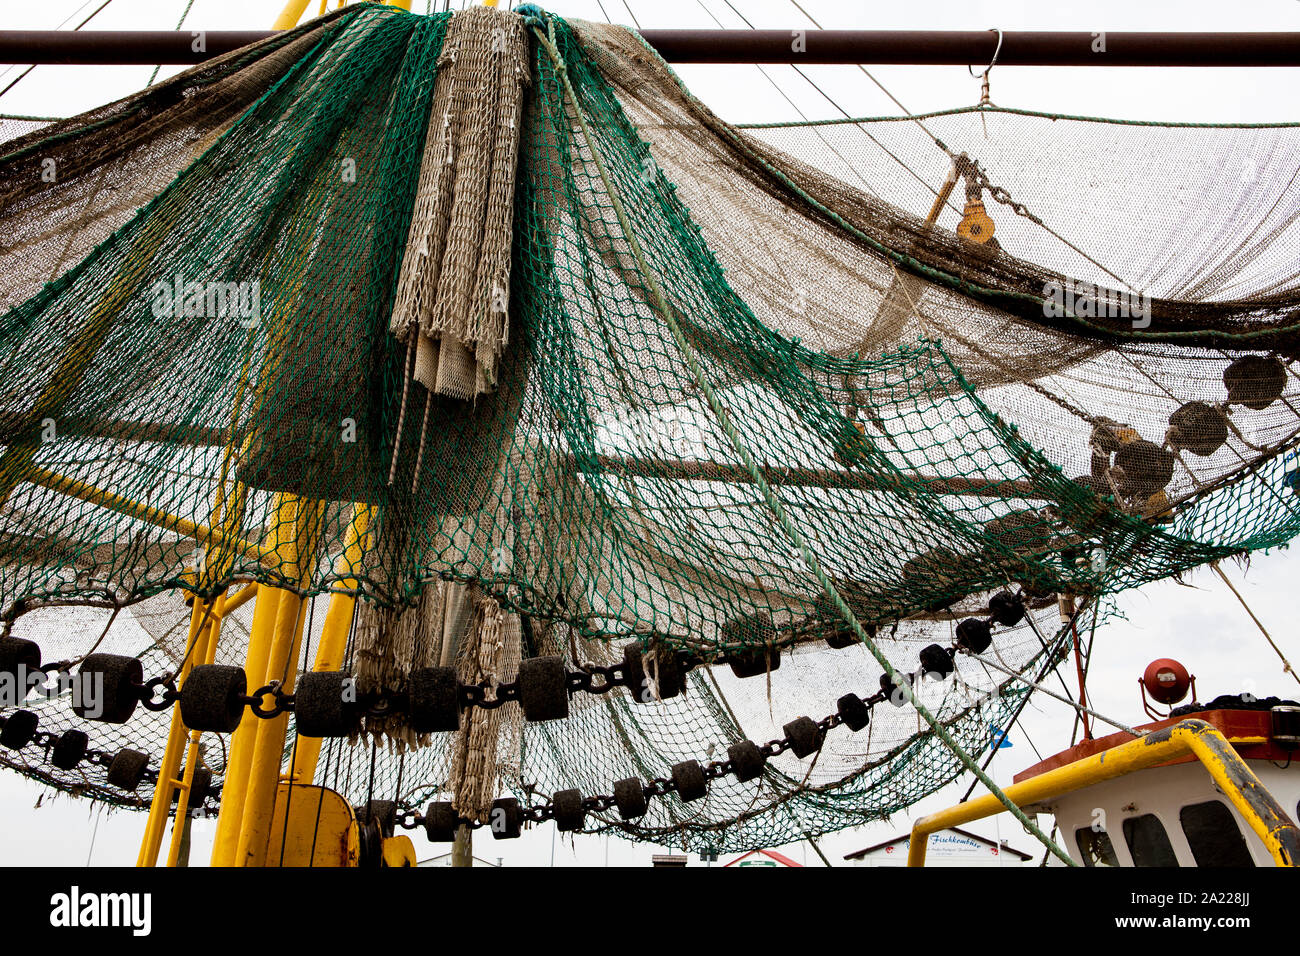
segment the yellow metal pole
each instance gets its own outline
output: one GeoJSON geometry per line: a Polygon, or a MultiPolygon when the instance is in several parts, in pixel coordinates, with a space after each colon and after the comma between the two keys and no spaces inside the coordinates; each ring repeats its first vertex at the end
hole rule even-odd
{"type": "Polygon", "coordinates": [[[259,590],[258,582],[251,582],[237,592],[227,597],[223,607],[223,616],[227,616],[232,612],[256,596],[259,590]]]}
{"type": "MultiPolygon", "coordinates": [[[[212,866],[234,866],[243,811],[259,721],[251,718],[242,721],[232,736],[212,858],[212,866]]],[[[259,586],[244,667],[250,691],[266,684],[267,666],[281,600],[289,591],[259,586]]],[[[281,531],[295,526],[299,500],[292,495],[280,494],[276,497],[265,547],[285,559],[296,561],[292,536],[281,531]]]]}
{"type": "MultiPolygon", "coordinates": [[[[160,767],[144,835],[137,861],[137,866],[150,867],[156,864],[169,815],[172,792],[176,785],[186,733],[186,729],[181,720],[179,706],[173,706],[168,740],[160,767]]],[[[190,630],[186,646],[186,654],[178,680],[178,687],[182,687],[196,660],[206,661],[209,644],[215,636],[209,602],[195,600],[191,610],[190,630]]],[[[220,601],[219,596],[210,603],[214,612],[220,601]]]]}
{"type": "MultiPolygon", "coordinates": [[[[338,589],[331,596],[313,669],[317,672],[338,670],[342,664],[355,607],[355,597],[338,589]]],[[[367,537],[373,510],[370,505],[359,503],[354,505],[352,522],[348,529],[344,551],[336,562],[335,573],[340,576],[339,589],[355,590],[358,581],[348,575],[359,566],[367,546],[367,537]]],[[[297,737],[292,765],[296,784],[312,784],[322,743],[322,738],[297,737]]]]}
{"type": "MultiPolygon", "coordinates": [[[[235,858],[236,866],[264,866],[283,757],[289,715],[285,713],[269,719],[257,720],[253,753],[235,858]]],[[[266,682],[279,679],[285,692],[292,692],[297,672],[297,659],[307,603],[298,593],[284,592],[281,598],[266,668],[266,682]]],[[[295,584],[304,591],[309,584],[319,537],[323,504],[310,499],[298,499],[298,509],[294,547],[295,584]]]]}
{"type": "MultiPolygon", "coordinates": [[[[240,864],[239,847],[245,811],[249,806],[249,793],[261,724],[268,722],[245,718],[232,736],[211,862],[213,866],[232,866],[240,864]]],[[[256,600],[244,667],[250,691],[266,685],[271,652],[277,637],[277,624],[284,604],[302,604],[292,592],[261,585],[255,592],[256,600]]],[[[303,500],[285,493],[277,493],[272,511],[272,523],[264,546],[271,563],[283,568],[296,564],[298,558],[297,531],[303,500]],[[296,529],[292,534],[283,533],[288,528],[296,529]]],[[[256,418],[266,401],[266,387],[278,369],[282,344],[270,333],[267,340],[268,361],[263,368],[251,417],[256,418]]],[[[303,15],[310,0],[289,0],[271,27],[275,30],[292,29],[303,15]]],[[[244,443],[252,442],[254,435],[247,435],[244,443]]],[[[251,349],[244,366],[246,371],[251,357],[251,349]]],[[[238,431],[232,422],[231,436],[238,431]]]]}
{"type": "Polygon", "coordinates": [[[289,30],[297,25],[308,5],[309,0],[289,0],[272,25],[271,30],[289,30]]]}
{"type": "MultiPolygon", "coordinates": [[[[282,763],[288,715],[283,714],[273,718],[255,721],[253,751],[234,865],[239,866],[265,866],[266,852],[282,763]]],[[[286,673],[291,666],[301,631],[306,603],[299,595],[286,591],[281,598],[268,663],[268,672],[286,673]]]]}
{"type": "MultiPolygon", "coordinates": [[[[144,868],[156,865],[174,790],[179,785],[179,797],[168,860],[169,867],[177,865],[186,834],[186,817],[193,778],[198,759],[199,731],[189,731],[188,757],[183,778],[177,779],[186,732],[178,704],[173,704],[168,738],[137,863],[144,868]]],[[[243,517],[247,489],[237,481],[228,498],[226,488],[232,449],[228,447],[211,510],[212,524],[221,526],[224,534],[214,533],[198,541],[206,550],[203,574],[195,580],[205,588],[216,582],[225,580],[231,569],[235,556],[230,550],[219,545],[214,550],[210,539],[219,538],[222,544],[235,537],[243,517]]],[[[176,686],[182,690],[193,668],[199,664],[210,664],[214,662],[224,610],[224,587],[209,601],[193,600],[189,635],[176,686]]]]}
{"type": "MultiPolygon", "coordinates": [[[[181,855],[183,849],[188,861],[188,814],[190,810],[193,778],[199,764],[201,731],[190,730],[183,777],[179,782],[180,787],[167,862],[168,867],[182,866],[181,855]]],[[[214,601],[213,613],[208,627],[209,634],[202,663],[209,666],[214,663],[223,620],[226,612],[223,591],[214,601]]],[[[174,713],[174,719],[179,719],[179,706],[174,713]]]]}
{"type": "MultiPolygon", "coordinates": [[[[1202,720],[1187,719],[1177,724],[1006,788],[1005,795],[1018,806],[1040,802],[1190,754],[1196,756],[1262,841],[1278,866],[1300,866],[1300,831],[1232,746],[1266,742],[1263,737],[1235,738],[1230,742],[1211,725],[1202,720]]],[[[914,824],[909,848],[908,867],[924,866],[929,836],[934,832],[999,813],[1006,809],[994,794],[990,794],[924,817],[914,824]]]]}
{"type": "Polygon", "coordinates": [[[266,550],[218,529],[202,525],[76,479],[69,478],[43,468],[33,466],[26,478],[32,483],[93,504],[195,540],[202,544],[211,543],[214,547],[232,548],[242,555],[265,561],[273,555],[266,550]]]}
{"type": "MultiPolygon", "coordinates": [[[[244,720],[233,736],[211,864],[215,866],[252,865],[264,864],[270,820],[273,816],[288,715],[269,720],[244,720]]],[[[263,586],[255,592],[257,597],[245,667],[251,690],[263,686],[271,679],[284,678],[286,691],[292,688],[305,608],[303,599],[292,592],[263,586]]],[[[286,562],[279,529],[286,526],[287,511],[295,511],[298,519],[293,523],[302,538],[302,511],[310,511],[315,518],[308,536],[312,545],[305,550],[309,556],[314,553],[319,521],[319,504],[284,494],[277,496],[276,519],[265,550],[281,558],[281,566],[298,561],[302,554],[295,539],[295,557],[286,562]]],[[[349,595],[346,613],[335,594],[327,620],[331,649],[339,642],[338,629],[343,628],[341,640],[345,648],[352,603],[349,595]]],[[[290,30],[302,16],[310,0],[289,0],[271,29],[290,30]]],[[[395,4],[409,11],[409,0],[395,4]]],[[[365,524],[369,524],[369,506],[365,509],[365,524]]],[[[342,649],[338,650],[333,659],[341,659],[342,649]]],[[[241,591],[239,604],[247,599],[241,591]]]]}

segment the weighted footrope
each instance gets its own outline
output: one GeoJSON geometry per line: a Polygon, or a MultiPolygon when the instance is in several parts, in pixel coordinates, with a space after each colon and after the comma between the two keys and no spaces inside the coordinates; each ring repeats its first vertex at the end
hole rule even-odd
{"type": "Polygon", "coordinates": [[[40,670],[41,665],[41,656],[39,646],[31,641],[19,638],[3,637],[0,641],[0,673],[17,676],[22,669],[29,673],[40,670]]]}
{"type": "Polygon", "coordinates": [[[923,674],[941,679],[948,677],[953,671],[955,667],[951,653],[945,648],[937,644],[931,644],[922,649],[919,654],[919,658],[923,674]]]}
{"type": "Polygon", "coordinates": [[[790,742],[790,749],[797,757],[802,758],[806,757],[817,751],[823,745],[824,733],[817,723],[807,716],[801,716],[783,726],[783,733],[790,742]]]}
{"type": "Polygon", "coordinates": [[[734,775],[739,782],[745,782],[756,778],[762,774],[766,761],[766,757],[758,746],[750,740],[742,740],[728,747],[728,755],[734,775]]]}
{"type": "Polygon", "coordinates": [[[677,794],[682,801],[689,802],[704,797],[707,793],[707,779],[701,766],[697,760],[687,760],[673,765],[671,772],[671,777],[675,785],[677,794]]]}
{"type": "Polygon", "coordinates": [[[459,825],[459,816],[450,802],[441,801],[430,803],[424,814],[423,822],[429,842],[453,842],[459,825]]]}
{"type": "Polygon", "coordinates": [[[649,703],[659,699],[670,699],[677,696],[685,689],[686,669],[677,653],[669,647],[656,645],[644,652],[638,644],[634,643],[625,646],[623,650],[623,670],[625,683],[636,703],[649,703]]]}
{"type": "Polygon", "coordinates": [[[526,720],[534,722],[568,718],[569,712],[569,703],[566,674],[563,659],[557,656],[528,658],[520,664],[517,681],[521,706],[526,720]]]}
{"type": "Polygon", "coordinates": [[[247,690],[247,680],[242,668],[223,665],[199,665],[192,670],[181,688],[180,705],[182,721],[188,728],[202,732],[231,733],[239,726],[245,710],[243,699],[247,690]]]}
{"type": "Polygon", "coordinates": [[[107,770],[106,778],[109,785],[131,792],[135,791],[143,779],[148,763],[148,758],[146,754],[130,749],[123,749],[114,756],[107,770]]]}
{"type": "Polygon", "coordinates": [[[1226,417],[1221,410],[1202,402],[1190,402],[1181,406],[1170,416],[1167,437],[1171,446],[1203,457],[1212,455],[1226,443],[1229,431],[1226,417]]]}
{"type": "Polygon", "coordinates": [[[959,646],[968,651],[975,653],[982,653],[991,645],[992,639],[990,626],[988,622],[977,618],[969,618],[960,622],[956,628],[956,638],[959,646]]]}
{"type": "Polygon", "coordinates": [[[841,697],[837,702],[837,712],[844,724],[852,731],[856,732],[866,727],[869,723],[871,714],[870,707],[856,694],[850,693],[841,697]]]}
{"type": "Polygon", "coordinates": [[[1025,612],[1023,600],[1009,591],[1000,591],[991,597],[989,603],[989,612],[994,622],[1002,626],[1010,627],[1015,625],[1023,619],[1025,612]]]}
{"type": "MultiPolygon", "coordinates": [[[[827,646],[833,649],[840,649],[857,645],[860,643],[855,633],[842,618],[828,595],[822,594],[817,599],[815,603],[817,617],[829,625],[830,631],[824,639],[827,646]]],[[[873,637],[876,630],[875,625],[865,624],[864,629],[868,637],[873,637]]]]}
{"type": "Polygon", "coordinates": [[[780,651],[773,646],[760,646],[734,651],[728,654],[727,661],[735,676],[742,679],[766,674],[779,668],[781,662],[780,651]]]}
{"type": "Polygon", "coordinates": [[[143,671],[141,662],[137,658],[97,653],[88,655],[82,662],[78,673],[82,682],[82,693],[73,696],[72,709],[80,718],[110,723],[124,723],[132,717],[143,690],[143,671]],[[93,692],[85,687],[86,680],[91,681],[93,692]]]}
{"type": "Polygon", "coordinates": [[[614,783],[613,792],[615,804],[620,816],[624,820],[638,819],[648,811],[648,802],[641,781],[634,777],[620,780],[614,783]]]}
{"type": "Polygon", "coordinates": [[[880,684],[881,691],[893,706],[901,707],[911,699],[910,692],[914,674],[900,674],[902,684],[895,684],[888,673],[881,673],[880,684]]]}
{"type": "Polygon", "coordinates": [[[554,794],[552,801],[553,818],[558,830],[562,832],[570,832],[580,830],[585,823],[586,811],[583,807],[581,793],[576,789],[567,789],[554,794]]]}
{"type": "Polygon", "coordinates": [[[494,801],[490,808],[488,816],[488,824],[494,839],[515,839],[521,836],[523,818],[521,806],[518,800],[514,798],[501,798],[494,801]]]}
{"type": "Polygon", "coordinates": [[[52,765],[61,770],[72,770],[84,758],[88,749],[89,741],[88,735],[81,730],[66,730],[56,742],[51,750],[50,756],[52,765]]]}
{"type": "Polygon", "coordinates": [[[833,649],[841,649],[853,646],[860,643],[854,633],[846,627],[841,627],[825,637],[825,642],[827,646],[833,649]]]}
{"type": "Polygon", "coordinates": [[[1263,410],[1282,396],[1286,383],[1286,369],[1275,356],[1245,355],[1233,361],[1224,371],[1223,380],[1228,392],[1228,404],[1240,404],[1255,410],[1263,410]]]}
{"type": "Polygon", "coordinates": [[[444,666],[417,669],[411,673],[408,688],[408,721],[411,729],[418,734],[459,730],[460,723],[460,683],[455,667],[444,666]]]}
{"type": "Polygon", "coordinates": [[[294,709],[297,734],[307,737],[343,737],[348,735],[355,725],[353,710],[348,699],[351,695],[351,679],[346,673],[334,671],[304,673],[297,683],[294,696],[294,709]]]}
{"type": "Polygon", "coordinates": [[[37,730],[39,719],[35,713],[27,710],[18,710],[7,716],[0,730],[0,745],[13,750],[21,749],[31,742],[37,730]]]}
{"type": "Polygon", "coordinates": [[[1122,496],[1147,498],[1164,488],[1172,479],[1176,459],[1170,451],[1150,441],[1138,440],[1124,445],[1116,452],[1112,472],[1117,490],[1122,496]]]}

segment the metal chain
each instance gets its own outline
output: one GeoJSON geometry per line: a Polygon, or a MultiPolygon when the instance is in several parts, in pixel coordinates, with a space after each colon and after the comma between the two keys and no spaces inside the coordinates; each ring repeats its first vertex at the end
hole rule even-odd
{"type": "Polygon", "coordinates": [[[1023,204],[1014,200],[1007,189],[993,184],[979,162],[963,153],[957,160],[959,166],[967,177],[969,181],[987,191],[994,200],[1009,207],[1014,213],[1027,219],[1037,225],[1044,226],[1044,222],[1023,204]]]}
{"type": "MultiPolygon", "coordinates": [[[[882,689],[868,697],[859,699],[869,712],[888,699],[898,705],[912,699],[912,691],[888,683],[887,675],[882,675],[882,689]],[[901,700],[893,700],[901,691],[901,700]]],[[[554,797],[520,808],[520,822],[539,823],[555,819],[554,797]]],[[[670,778],[655,777],[642,787],[642,795],[648,800],[676,792],[679,786],[670,778]]],[[[700,766],[706,787],[714,781],[734,772],[733,761],[727,758],[700,766]]],[[[425,815],[411,803],[400,803],[398,821],[403,829],[414,830],[424,825],[425,815]]],[[[601,813],[617,806],[617,798],[607,795],[584,797],[579,804],[585,813],[601,813]]],[[[765,761],[794,748],[792,737],[788,735],[757,747],[765,761]]],[[[839,710],[815,722],[820,736],[845,723],[844,715],[839,710]]],[[[476,829],[485,825],[482,820],[457,816],[455,825],[476,829]]],[[[959,639],[954,639],[946,649],[950,663],[962,647],[959,639]]],[[[571,675],[570,686],[581,682],[577,675],[589,673],[585,670],[571,675]]],[[[1024,610],[1024,596],[1022,592],[1014,596],[1017,605],[1024,610]]],[[[619,670],[617,666],[608,668],[591,668],[592,673],[619,670]]],[[[984,621],[988,624],[995,623],[992,613],[984,621]]],[[[913,679],[921,675],[915,673],[907,676],[913,679]]],[[[824,744],[819,739],[818,750],[824,744]]],[[[597,693],[606,692],[596,688],[597,693]]]]}
{"type": "MultiPolygon", "coordinates": [[[[582,692],[601,696],[621,687],[631,687],[631,677],[622,664],[604,666],[588,663],[566,673],[565,686],[567,694],[582,692]]],[[[520,698],[518,680],[507,683],[460,684],[457,696],[462,706],[492,709],[520,698]]],[[[284,691],[278,679],[239,699],[257,718],[270,719],[294,709],[294,695],[284,691]],[[274,703],[267,708],[262,701],[270,696],[274,703]]],[[[177,689],[171,674],[150,679],[136,688],[138,699],[146,709],[157,712],[179,701],[183,692],[177,689]]],[[[892,684],[887,674],[882,674],[881,689],[867,698],[858,698],[869,712],[886,699],[898,705],[913,699],[910,689],[892,684]]],[[[379,693],[359,696],[358,703],[368,714],[387,715],[404,709],[401,697],[379,693]]],[[[411,804],[399,803],[396,825],[408,831],[424,826],[424,815],[411,804]]],[[[521,809],[521,820],[537,824],[554,818],[554,807],[551,799],[521,809]]],[[[736,770],[729,758],[699,766],[706,786],[736,770]]],[[[677,792],[676,781],[666,778],[655,778],[641,790],[647,800],[677,792]]],[[[584,798],[579,804],[584,812],[602,813],[617,805],[615,796],[601,795],[584,798]]],[[[794,741],[787,735],[756,748],[766,761],[793,748],[794,741]]],[[[846,722],[839,710],[815,722],[820,737],[846,722]]],[[[115,755],[89,748],[80,760],[107,769],[115,755]]],[[[30,740],[48,753],[60,738],[53,733],[37,731],[30,740]]],[[[677,655],[685,673],[705,662],[696,655],[678,651],[677,655]]],[[[945,650],[950,665],[962,644],[956,637],[945,650]]],[[[477,829],[484,825],[482,821],[459,818],[457,825],[477,829]]],[[[157,770],[145,769],[142,779],[156,785],[157,770]]],[[[1022,613],[1025,605],[1023,592],[1012,596],[1022,613]]],[[[919,673],[905,674],[906,681],[915,681],[919,673]]],[[[984,623],[994,624],[992,610],[984,623]]],[[[0,728],[7,720],[0,715],[0,728]]]]}
{"type": "MultiPolygon", "coordinates": [[[[117,756],[123,751],[113,753],[88,747],[76,763],[98,767],[105,771],[109,769],[117,756]]],[[[64,735],[40,730],[34,732],[25,747],[9,749],[23,749],[27,746],[34,745],[45,752],[45,759],[49,758],[50,753],[64,735]]],[[[207,795],[203,806],[190,809],[202,809],[207,816],[215,813],[219,805],[220,786],[214,786],[211,792],[207,795]]],[[[155,787],[159,778],[157,769],[146,767],[141,773],[141,782],[155,787]]],[[[0,729],[7,723],[8,718],[0,715],[0,729]]]]}

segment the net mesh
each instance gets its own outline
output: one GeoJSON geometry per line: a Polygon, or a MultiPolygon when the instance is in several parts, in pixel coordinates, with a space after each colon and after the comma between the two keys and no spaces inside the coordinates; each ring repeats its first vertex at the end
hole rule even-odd
{"type": "MultiPolygon", "coordinates": [[[[1123,124],[985,109],[894,119],[736,129],[712,115],[630,31],[545,17],[572,89],[530,33],[514,188],[508,328],[491,388],[467,401],[429,389],[410,373],[410,348],[389,331],[423,164],[436,160],[435,90],[449,21],[361,3],[181,75],[137,96],[0,146],[4,367],[0,414],[0,604],[14,636],[37,639],[47,660],[76,660],[92,647],[143,656],[147,677],[175,669],[186,652],[186,593],[205,597],[252,580],[309,598],[300,666],[310,668],[328,602],[357,594],[359,617],[399,620],[431,588],[465,587],[505,609],[508,654],[414,630],[406,659],[451,661],[509,680],[518,658],[559,653],[569,662],[614,662],[627,641],[685,648],[709,661],[759,638],[788,649],[769,679],[735,680],[719,666],[693,672],[685,697],[647,704],[576,695],[567,721],[525,725],[511,703],[492,727],[491,772],[502,794],[605,793],[615,778],[663,776],[678,759],[708,759],[742,737],[764,740],[794,716],[829,714],[841,693],[874,691],[880,668],[862,647],[831,652],[821,641],[838,624],[805,557],[788,539],[708,404],[652,290],[657,285],[746,449],[848,604],[901,669],[1004,587],[1027,595],[1030,618],[996,637],[1004,664],[1034,677],[1059,662],[1069,638],[1056,617],[1056,594],[1103,595],[1291,539],[1300,525],[1291,450],[1297,442],[1297,128],[1123,124]],[[125,608],[105,629],[107,616],[62,604],[125,608]],[[737,626],[761,614],[772,629],[737,626]]],[[[867,733],[833,735],[815,759],[781,755],[758,782],[717,782],[703,801],[658,800],[635,825],[594,817],[643,838],[724,849],[773,845],[891,814],[953,779],[961,765],[906,709],[881,708],[867,733]]],[[[413,739],[388,727],[324,747],[318,778],[354,798],[420,798],[453,788],[459,734],[413,739]]],[[[1024,688],[967,661],[922,698],[973,753],[1012,715],[1024,688]],[[990,701],[972,698],[968,686],[1006,691],[990,701]]],[[[64,772],[26,750],[0,760],[61,787],[128,804],[148,800],[105,787],[100,767],[64,772]]],[[[144,713],[123,727],[89,727],[101,745],[161,752],[166,721],[144,713]]],[[[243,664],[252,605],[223,626],[217,661],[243,664]]],[[[74,725],[65,705],[38,704],[44,730],[74,725]]],[[[204,757],[221,774],[220,746],[204,757]]]]}

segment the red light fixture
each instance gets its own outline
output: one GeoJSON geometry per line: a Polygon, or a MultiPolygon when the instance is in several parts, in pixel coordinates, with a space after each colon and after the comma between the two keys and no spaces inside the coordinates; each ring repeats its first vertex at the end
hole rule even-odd
{"type": "Polygon", "coordinates": [[[1170,707],[1185,699],[1190,691],[1195,700],[1195,679],[1180,662],[1169,658],[1162,658],[1153,661],[1147,666],[1139,683],[1142,689],[1143,705],[1147,713],[1155,719],[1160,719],[1169,715],[1160,713],[1153,709],[1151,701],[1170,707]]]}

